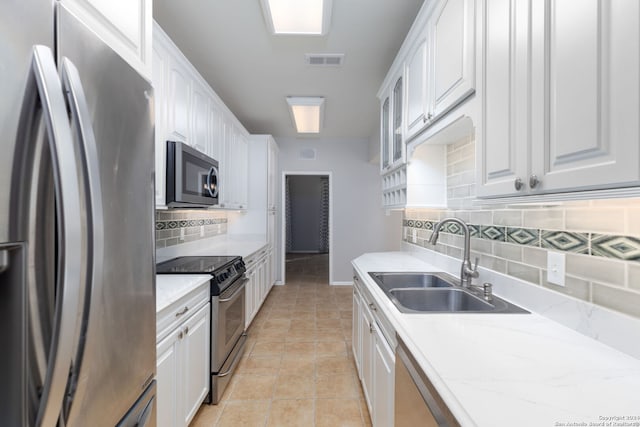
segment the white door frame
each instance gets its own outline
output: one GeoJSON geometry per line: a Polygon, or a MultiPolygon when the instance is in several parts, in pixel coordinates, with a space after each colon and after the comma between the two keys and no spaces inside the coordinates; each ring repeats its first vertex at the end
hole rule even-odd
{"type": "Polygon", "coordinates": [[[328,226],[329,242],[329,284],[333,284],[333,254],[334,256],[333,246],[333,179],[331,171],[308,171],[283,171],[281,185],[281,236],[280,254],[281,262],[281,276],[282,284],[286,284],[286,211],[285,207],[286,201],[286,177],[300,175],[328,176],[329,180],[329,222],[328,226]]]}

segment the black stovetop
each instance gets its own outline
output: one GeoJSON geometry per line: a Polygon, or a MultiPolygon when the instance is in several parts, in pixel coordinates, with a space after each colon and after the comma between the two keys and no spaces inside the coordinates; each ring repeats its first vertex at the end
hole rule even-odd
{"type": "Polygon", "coordinates": [[[160,263],[156,265],[156,272],[160,274],[199,274],[214,273],[232,263],[241,259],[239,256],[182,256],[160,263]]]}

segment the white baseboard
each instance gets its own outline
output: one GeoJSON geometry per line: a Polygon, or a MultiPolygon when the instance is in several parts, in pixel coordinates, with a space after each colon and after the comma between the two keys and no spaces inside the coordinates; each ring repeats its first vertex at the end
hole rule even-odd
{"type": "Polygon", "coordinates": [[[351,281],[334,281],[330,284],[333,286],[352,286],[353,284],[353,282],[351,281]]]}

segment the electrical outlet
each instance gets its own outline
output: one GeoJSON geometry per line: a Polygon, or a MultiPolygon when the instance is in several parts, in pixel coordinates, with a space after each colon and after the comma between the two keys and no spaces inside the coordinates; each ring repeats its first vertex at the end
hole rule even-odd
{"type": "Polygon", "coordinates": [[[553,252],[549,251],[547,258],[547,282],[555,284],[561,286],[565,286],[565,253],[553,252]]]}
{"type": "Polygon", "coordinates": [[[180,241],[184,241],[185,239],[185,230],[184,228],[180,228],[180,234],[179,239],[180,241]]]}
{"type": "Polygon", "coordinates": [[[418,241],[417,240],[417,231],[416,229],[412,229],[412,237],[414,242],[418,241]]]}
{"type": "Polygon", "coordinates": [[[205,226],[203,225],[201,225],[200,230],[200,236],[203,237],[204,237],[205,233],[205,226]]]}

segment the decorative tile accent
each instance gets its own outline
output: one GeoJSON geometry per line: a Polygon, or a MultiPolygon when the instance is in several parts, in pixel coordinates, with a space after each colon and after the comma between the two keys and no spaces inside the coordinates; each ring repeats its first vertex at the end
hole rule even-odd
{"type": "Polygon", "coordinates": [[[422,228],[423,226],[423,222],[419,220],[415,220],[417,221],[414,221],[414,226],[417,228],[422,228]]]}
{"type": "Polygon", "coordinates": [[[533,246],[539,246],[540,239],[539,241],[540,230],[536,229],[507,227],[507,236],[506,241],[510,243],[514,243],[522,245],[533,246]]]}
{"type": "Polygon", "coordinates": [[[470,235],[471,237],[480,238],[481,238],[480,231],[480,225],[470,224],[469,223],[470,235]]]}
{"type": "Polygon", "coordinates": [[[156,243],[157,247],[166,247],[196,240],[207,238],[226,233],[226,228],[227,220],[225,212],[206,210],[163,210],[161,211],[156,211],[156,219],[155,224],[156,232],[156,243]],[[183,237],[180,240],[176,237],[179,230],[184,231],[179,234],[183,237]],[[204,227],[204,235],[201,235],[201,231],[200,227],[204,227]],[[218,227],[211,227],[216,224],[218,227]]]}
{"type": "Polygon", "coordinates": [[[632,237],[604,235],[598,234],[591,234],[591,253],[592,255],[619,259],[629,261],[636,261],[640,260],[640,239],[632,237]]]}
{"type": "Polygon", "coordinates": [[[424,221],[423,226],[424,229],[429,230],[433,230],[435,223],[431,221],[424,221]]]}
{"type": "Polygon", "coordinates": [[[541,238],[541,246],[545,248],[582,254],[589,254],[589,248],[588,233],[577,233],[562,231],[542,231],[541,238]]]}
{"type": "Polygon", "coordinates": [[[480,225],[480,233],[483,239],[487,239],[495,241],[505,241],[505,227],[498,227],[491,225],[480,225]]]}
{"type": "Polygon", "coordinates": [[[414,227],[415,221],[413,220],[408,220],[407,222],[407,226],[410,227],[414,227]]]}
{"type": "Polygon", "coordinates": [[[444,231],[445,231],[452,234],[461,235],[463,234],[463,230],[461,226],[456,223],[452,222],[450,222],[445,224],[444,231]]]}

